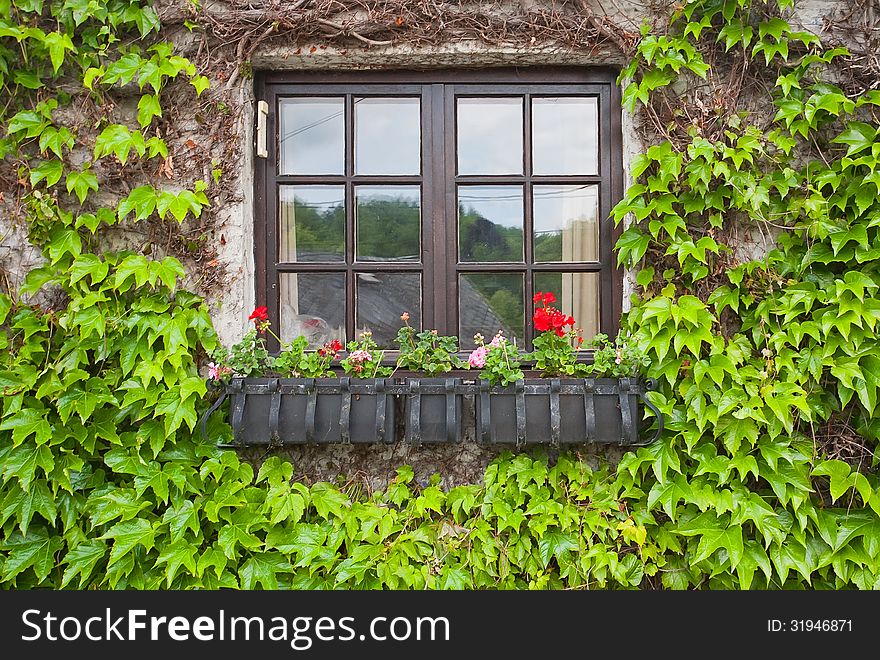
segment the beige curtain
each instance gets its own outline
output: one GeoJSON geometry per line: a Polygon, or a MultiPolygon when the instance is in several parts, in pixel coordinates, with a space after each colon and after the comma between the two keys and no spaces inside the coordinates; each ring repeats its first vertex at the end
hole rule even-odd
{"type": "MultiPolygon", "coordinates": [[[[596,186],[586,186],[572,195],[566,195],[563,199],[563,209],[566,222],[562,232],[563,261],[568,262],[595,261],[598,256],[598,199],[596,186]]],[[[596,273],[567,273],[562,275],[562,309],[569,309],[583,331],[584,336],[587,340],[599,331],[599,279],[596,273]]]]}

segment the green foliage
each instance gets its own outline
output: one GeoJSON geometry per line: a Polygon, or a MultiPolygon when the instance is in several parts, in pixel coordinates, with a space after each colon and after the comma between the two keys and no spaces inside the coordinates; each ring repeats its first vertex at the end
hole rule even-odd
{"type": "Polygon", "coordinates": [[[458,338],[454,336],[441,336],[434,330],[417,331],[408,324],[409,314],[405,312],[400,317],[405,323],[399,330],[394,342],[399,346],[399,354],[396,367],[416,372],[423,372],[429,376],[434,376],[467,366],[456,355],[458,348],[458,338]]]}
{"type": "MultiPolygon", "coordinates": [[[[745,54],[775,80],[772,117],[729,114],[712,139],[693,130],[686,141],[654,144],[631,167],[635,182],[613,215],[629,223],[617,246],[621,261],[638,269],[639,294],[625,320],[627,361],[644,363],[662,387],[649,395],[668,420],[661,441],[625,454],[616,469],[593,469],[570,455],[504,454],[489,464],[482,484],[441,490],[438,478],[420,487],[405,465],[386,489],[365,496],[344,487],[292,482],[293,466],[273,456],[256,469],[232,453],[204,443],[193,430],[208,401],[197,367],[218,345],[203,301],[179,287],[184,268],[174,259],[101,249],[100,233],[119,224],[197,217],[207,205],[203,184],[172,192],[144,184],[108,206],[95,202],[102,185],[89,162],[72,168],[71,151],[119,161],[125,170],[168,152],[149,129],[161,112],[165,83],[185,75],[195,99],[208,82],[158,38],[158,17],[151,7],[127,0],[103,2],[13,0],[0,8],[0,84],[10,91],[0,151],[31,189],[22,200],[30,238],[46,259],[27,276],[20,292],[0,296],[0,584],[6,588],[637,588],[875,588],[880,586],[880,485],[873,456],[878,436],[880,195],[878,123],[869,111],[879,101],[876,92],[850,98],[827,71],[844,52],[823,49],[814,36],[793,31],[772,2],[692,0],[677,8],[662,36],[645,29],[634,61],[625,71],[627,105],[646,105],[668,85],[716,75],[703,56],[711,46],[745,54]],[[141,95],[131,124],[100,123],[94,140],[55,122],[62,80],[97,101],[122,85],[137,85],[141,95]],[[752,262],[732,251],[731,230],[743,224],[775,230],[774,250],[752,262]],[[866,456],[832,455],[823,439],[845,428],[866,450],[866,456]],[[27,304],[20,296],[56,289],[66,303],[53,309],[27,304]]],[[[501,341],[484,355],[483,376],[507,384],[521,377],[516,347],[501,341]]],[[[240,351],[242,374],[267,357],[256,328],[240,351]]],[[[301,341],[292,343],[282,364],[289,373],[307,374],[301,341]]],[[[618,345],[598,349],[597,364],[616,363],[618,345]]],[[[348,348],[369,354],[380,353],[365,340],[348,348]]],[[[228,435],[229,427],[214,421],[212,436],[228,435]]],[[[504,233],[498,249],[517,239],[504,233]]]]}
{"type": "Polygon", "coordinates": [[[475,335],[474,339],[477,345],[469,358],[469,366],[482,369],[479,374],[480,379],[485,380],[491,385],[499,385],[506,386],[524,378],[520,362],[528,356],[521,351],[499,331],[488,345],[484,341],[484,337],[480,334],[475,335]]]}
{"type": "Polygon", "coordinates": [[[360,334],[358,341],[349,341],[346,347],[348,352],[347,356],[339,363],[345,373],[356,378],[378,378],[390,376],[393,371],[392,367],[380,366],[385,352],[378,349],[378,345],[372,338],[372,332],[365,331],[360,334]]]}

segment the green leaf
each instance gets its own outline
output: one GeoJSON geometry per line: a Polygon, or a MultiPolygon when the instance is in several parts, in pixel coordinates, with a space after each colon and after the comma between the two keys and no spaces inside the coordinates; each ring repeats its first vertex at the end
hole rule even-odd
{"type": "Polygon", "coordinates": [[[0,422],[0,430],[12,430],[12,440],[14,445],[19,445],[33,434],[35,443],[40,445],[48,442],[52,437],[52,428],[47,420],[45,411],[33,408],[24,408],[0,422]]]}
{"type": "Polygon", "coordinates": [[[252,590],[259,584],[266,590],[278,590],[278,585],[276,575],[280,572],[289,572],[292,568],[289,560],[279,553],[275,552],[255,553],[244,563],[240,570],[241,582],[242,589],[252,590]]]}
{"type": "Polygon", "coordinates": [[[87,584],[96,566],[104,557],[107,551],[106,544],[99,540],[91,539],[81,543],[67,553],[61,563],[68,565],[63,574],[61,586],[66,587],[75,577],[79,576],[79,588],[87,584]]]}
{"type": "Polygon", "coordinates": [[[196,572],[196,547],[182,539],[180,539],[163,548],[156,562],[156,567],[162,565],[166,565],[166,588],[170,588],[174,578],[181,566],[185,567],[191,574],[196,572]]]}
{"type": "Polygon", "coordinates": [[[16,532],[3,541],[0,547],[8,553],[2,565],[2,576],[4,581],[11,581],[18,575],[29,568],[33,569],[37,579],[41,581],[45,580],[56,566],[55,555],[64,547],[64,543],[60,537],[54,534],[49,536],[45,530],[31,530],[27,536],[16,532]]]}
{"type": "Polygon", "coordinates": [[[155,531],[147,520],[139,518],[132,520],[119,522],[99,539],[113,539],[114,543],[109,557],[108,568],[112,566],[123,559],[137,547],[141,546],[148,550],[152,549],[155,541],[155,531]]]}
{"type": "Polygon", "coordinates": [[[142,128],[146,128],[151,123],[153,118],[157,116],[162,117],[162,111],[158,95],[156,94],[148,94],[141,96],[138,105],[137,119],[142,128]]]}
{"type": "Polygon", "coordinates": [[[69,50],[75,53],[78,52],[69,35],[56,32],[51,32],[45,35],[44,44],[49,51],[54,72],[57,73],[63,63],[65,56],[65,52],[69,50]]]}
{"type": "Polygon", "coordinates": [[[863,122],[855,121],[851,121],[846,124],[846,129],[831,141],[840,144],[846,144],[848,148],[846,156],[851,156],[871,147],[877,136],[877,129],[870,125],[863,122]]]}
{"type": "Polygon", "coordinates": [[[55,186],[61,178],[63,174],[63,166],[61,161],[56,159],[43,160],[37,167],[31,169],[30,174],[30,182],[32,186],[36,186],[40,181],[45,180],[47,187],[55,186]]]}
{"type": "Polygon", "coordinates": [[[547,568],[551,559],[555,557],[558,560],[564,559],[569,552],[578,551],[578,545],[573,535],[557,530],[549,530],[540,537],[538,544],[538,554],[543,567],[547,568]]]}
{"type": "Polygon", "coordinates": [[[69,193],[74,191],[81,204],[83,204],[89,192],[98,190],[98,183],[96,175],[92,171],[90,165],[78,172],[74,171],[68,172],[66,179],[66,188],[69,193]]]}

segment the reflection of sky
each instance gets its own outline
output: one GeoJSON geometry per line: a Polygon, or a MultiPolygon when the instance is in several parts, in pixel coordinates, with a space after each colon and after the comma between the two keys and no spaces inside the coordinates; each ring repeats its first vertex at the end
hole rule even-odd
{"type": "Polygon", "coordinates": [[[576,220],[584,220],[595,224],[598,213],[598,187],[593,184],[583,186],[533,186],[534,204],[534,230],[536,234],[553,232],[557,232],[569,226],[576,220]]]}
{"type": "Polygon", "coordinates": [[[513,174],[522,173],[522,98],[485,98],[479,99],[459,98],[457,102],[458,154],[458,170],[460,174],[513,174]]]}
{"type": "Polygon", "coordinates": [[[364,204],[375,201],[383,201],[390,202],[399,201],[407,205],[420,205],[420,186],[356,186],[356,196],[359,204],[364,204]]]}
{"type": "Polygon", "coordinates": [[[534,98],[532,102],[533,170],[535,174],[594,174],[598,172],[598,130],[597,103],[595,98],[534,98]]]}
{"type": "Polygon", "coordinates": [[[416,98],[400,98],[390,99],[364,98],[355,100],[355,129],[356,133],[355,156],[357,174],[413,175],[420,174],[420,100],[416,98]]]}
{"type": "Polygon", "coordinates": [[[312,186],[280,186],[281,204],[287,204],[295,202],[297,206],[306,206],[315,209],[319,215],[344,204],[344,186],[314,185],[312,186]]]}
{"type": "Polygon", "coordinates": [[[459,186],[459,205],[465,213],[472,211],[477,213],[497,225],[522,229],[523,223],[523,191],[521,186],[459,186]]]}
{"type": "Polygon", "coordinates": [[[280,170],[282,174],[344,174],[344,103],[342,98],[297,98],[283,100],[280,104],[280,137],[281,165],[280,170]]]}

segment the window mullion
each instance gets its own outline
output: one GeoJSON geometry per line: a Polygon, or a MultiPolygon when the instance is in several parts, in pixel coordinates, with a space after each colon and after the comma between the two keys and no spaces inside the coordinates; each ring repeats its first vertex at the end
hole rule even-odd
{"type": "Polygon", "coordinates": [[[454,317],[450,316],[451,302],[449,297],[454,297],[454,287],[450,289],[450,279],[454,280],[455,274],[449,270],[451,266],[454,270],[455,255],[449,238],[455,221],[450,219],[450,210],[448,206],[449,170],[447,152],[449,141],[446,112],[446,85],[437,83],[427,87],[430,104],[430,153],[426,160],[425,185],[429,192],[432,206],[431,261],[425,263],[425,269],[431,271],[433,282],[432,288],[425,287],[425,305],[433,307],[433,326],[443,334],[454,334],[453,325],[454,317]]]}

